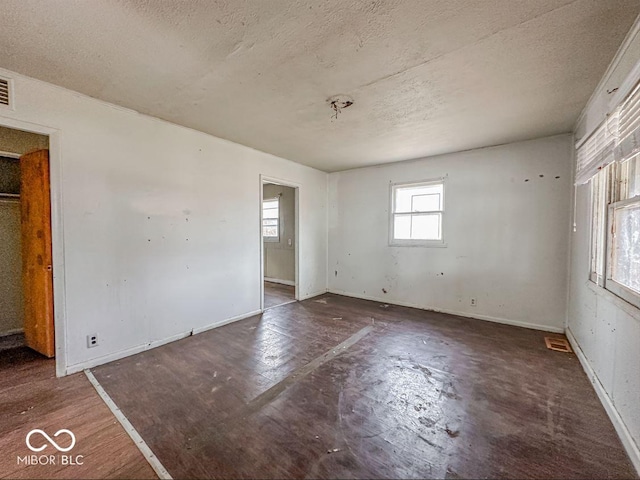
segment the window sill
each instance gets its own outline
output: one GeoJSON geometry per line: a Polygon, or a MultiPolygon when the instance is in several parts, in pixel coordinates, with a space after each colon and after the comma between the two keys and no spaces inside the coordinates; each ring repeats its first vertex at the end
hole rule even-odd
{"type": "Polygon", "coordinates": [[[448,244],[441,242],[430,242],[410,241],[404,242],[400,241],[393,241],[389,243],[389,247],[406,247],[441,248],[447,248],[448,244]]]}
{"type": "Polygon", "coordinates": [[[603,298],[616,306],[635,319],[640,321],[640,309],[632,304],[611,292],[605,288],[600,286],[590,280],[586,280],[586,285],[589,289],[599,296],[603,297],[603,298]]]}

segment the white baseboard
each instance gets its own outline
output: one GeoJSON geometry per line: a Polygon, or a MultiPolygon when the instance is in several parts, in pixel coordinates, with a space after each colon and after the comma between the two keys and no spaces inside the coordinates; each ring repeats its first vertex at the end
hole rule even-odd
{"type": "Polygon", "coordinates": [[[14,329],[10,330],[0,333],[0,338],[2,337],[18,334],[25,332],[23,328],[17,328],[19,329],[14,329]]]}
{"type": "Polygon", "coordinates": [[[281,284],[291,286],[295,286],[295,282],[293,281],[286,280],[273,278],[269,277],[264,277],[264,281],[268,282],[273,283],[281,284]]]}
{"type": "Polygon", "coordinates": [[[262,313],[259,309],[251,312],[226,319],[221,320],[205,326],[196,328],[159,340],[147,343],[130,348],[73,365],[67,366],[65,370],[65,375],[75,373],[136,354],[148,350],[197,334],[262,313]]]}
{"type": "Polygon", "coordinates": [[[467,312],[463,312],[451,310],[427,307],[407,302],[388,301],[390,300],[373,296],[355,294],[339,290],[329,289],[328,292],[340,295],[379,302],[385,304],[390,304],[407,307],[459,316],[463,317],[504,324],[532,329],[556,333],[564,333],[564,328],[531,323],[477,314],[471,314],[467,312]]]}
{"type": "Polygon", "coordinates": [[[322,295],[328,293],[328,291],[326,290],[322,290],[314,292],[302,296],[297,300],[301,301],[305,300],[322,295]]]}
{"type": "Polygon", "coordinates": [[[638,474],[640,475],[640,450],[604,387],[589,362],[576,339],[569,328],[567,328],[566,335],[583,368],[595,390],[611,421],[628,455],[638,474]]]}
{"type": "Polygon", "coordinates": [[[248,313],[240,315],[219,321],[208,325],[203,327],[197,328],[192,331],[194,335],[219,327],[241,320],[257,315],[261,314],[263,312],[260,310],[255,310],[248,313]]]}

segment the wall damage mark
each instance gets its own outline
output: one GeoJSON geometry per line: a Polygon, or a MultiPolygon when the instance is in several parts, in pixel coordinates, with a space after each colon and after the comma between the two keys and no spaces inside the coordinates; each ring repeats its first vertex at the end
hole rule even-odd
{"type": "Polygon", "coordinates": [[[347,95],[339,94],[331,97],[327,99],[327,101],[333,113],[332,112],[331,118],[336,119],[343,109],[347,108],[353,105],[354,102],[352,98],[347,95]]]}

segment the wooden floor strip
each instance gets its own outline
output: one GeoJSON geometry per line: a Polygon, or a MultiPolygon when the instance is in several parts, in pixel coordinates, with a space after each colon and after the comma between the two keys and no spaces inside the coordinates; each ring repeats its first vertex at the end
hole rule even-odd
{"type": "Polygon", "coordinates": [[[257,412],[270,403],[291,386],[303,379],[312,372],[331,360],[335,358],[366,336],[374,329],[371,325],[363,328],[347,339],[305,365],[296,370],[284,379],[253,399],[237,413],[228,420],[221,424],[221,430],[229,428],[231,424],[239,419],[243,419],[257,412]]]}
{"type": "Polygon", "coordinates": [[[160,479],[172,480],[172,477],[133,426],[104,389],[103,388],[90,370],[86,368],[85,374],[88,379],[104,402],[119,422],[138,448],[160,479]]]}

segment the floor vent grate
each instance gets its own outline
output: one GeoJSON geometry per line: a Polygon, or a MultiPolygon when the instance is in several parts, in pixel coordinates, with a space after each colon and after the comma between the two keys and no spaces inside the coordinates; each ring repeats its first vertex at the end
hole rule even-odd
{"type": "Polygon", "coordinates": [[[548,349],[555,351],[563,352],[568,353],[572,353],[572,350],[569,343],[568,343],[567,339],[561,338],[549,337],[545,337],[545,342],[548,349]]]}

